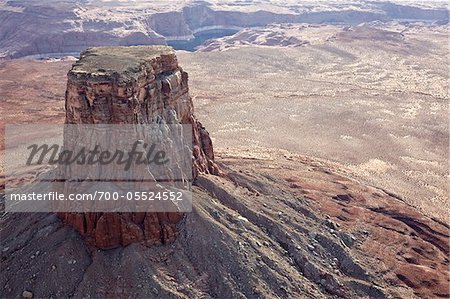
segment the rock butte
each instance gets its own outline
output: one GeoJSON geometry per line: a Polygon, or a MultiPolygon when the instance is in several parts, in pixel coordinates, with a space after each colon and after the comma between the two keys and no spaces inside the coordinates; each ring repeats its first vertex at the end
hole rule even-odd
{"type": "MultiPolygon", "coordinates": [[[[174,117],[181,124],[191,124],[193,132],[193,177],[197,178],[198,173],[218,174],[218,169],[214,162],[214,154],[211,140],[207,131],[193,115],[193,105],[188,86],[188,74],[179,67],[175,53],[169,46],[138,46],[136,47],[112,47],[92,48],[85,51],[69,72],[66,94],[66,124],[145,124],[155,122],[157,118],[166,120],[174,117]]],[[[176,225],[183,217],[183,213],[166,212],[168,213],[59,213],[59,217],[67,224],[71,225],[83,235],[88,242],[100,248],[111,248],[137,242],[151,245],[172,242],[176,236],[176,225]]]]}

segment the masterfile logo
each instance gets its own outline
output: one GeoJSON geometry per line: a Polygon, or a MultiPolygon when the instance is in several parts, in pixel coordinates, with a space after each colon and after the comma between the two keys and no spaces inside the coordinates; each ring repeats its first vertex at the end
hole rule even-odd
{"type": "Polygon", "coordinates": [[[6,127],[6,210],[14,212],[161,212],[185,212],[191,210],[192,152],[192,125],[169,124],[121,125],[100,124],[96,125],[78,125],[14,125],[6,127]]]}

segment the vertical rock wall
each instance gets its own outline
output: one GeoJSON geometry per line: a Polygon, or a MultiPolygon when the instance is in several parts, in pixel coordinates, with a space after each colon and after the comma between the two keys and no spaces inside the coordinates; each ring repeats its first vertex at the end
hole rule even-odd
{"type": "MultiPolygon", "coordinates": [[[[214,161],[214,155],[211,140],[207,131],[193,115],[193,105],[188,86],[188,74],[179,67],[176,56],[171,48],[163,46],[148,46],[144,47],[116,47],[92,48],[82,53],[80,59],[68,74],[66,97],[66,124],[146,124],[164,121],[168,123],[192,124],[193,140],[193,175],[194,179],[199,173],[219,173],[214,161]]],[[[127,245],[134,242],[142,242],[148,245],[172,242],[176,235],[176,225],[183,217],[183,213],[166,213],[59,213],[60,218],[66,223],[71,225],[97,247],[108,248],[127,245]]]]}

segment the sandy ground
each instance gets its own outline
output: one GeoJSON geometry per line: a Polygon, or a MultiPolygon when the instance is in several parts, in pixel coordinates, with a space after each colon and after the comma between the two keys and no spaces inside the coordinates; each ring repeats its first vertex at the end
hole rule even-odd
{"type": "Polygon", "coordinates": [[[178,52],[180,63],[190,75],[191,92],[195,99],[196,113],[210,132],[216,147],[255,146],[285,149],[338,162],[355,176],[363,179],[368,183],[390,190],[431,216],[447,219],[449,207],[448,194],[448,157],[449,147],[447,62],[449,57],[445,27],[430,28],[419,26],[403,27],[397,24],[392,26],[387,33],[374,28],[357,28],[342,31],[322,43],[293,48],[285,48],[262,46],[247,46],[220,52],[200,53],[178,52]]]}

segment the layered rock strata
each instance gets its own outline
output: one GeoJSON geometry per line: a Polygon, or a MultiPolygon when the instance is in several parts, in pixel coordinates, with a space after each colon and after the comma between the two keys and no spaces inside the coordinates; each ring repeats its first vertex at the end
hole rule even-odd
{"type": "MultiPolygon", "coordinates": [[[[214,161],[214,155],[211,140],[207,131],[193,114],[193,105],[188,86],[188,74],[179,67],[175,53],[171,48],[163,46],[141,46],[139,47],[115,47],[93,48],[82,53],[79,61],[75,63],[69,73],[66,94],[66,124],[148,124],[165,121],[192,125],[193,147],[193,178],[197,177],[198,173],[219,173],[214,161]]],[[[172,242],[176,237],[176,225],[183,217],[183,213],[170,212],[146,213],[59,213],[60,218],[66,223],[71,225],[97,247],[108,248],[127,245],[134,242],[141,242],[150,245],[172,242]]]]}

